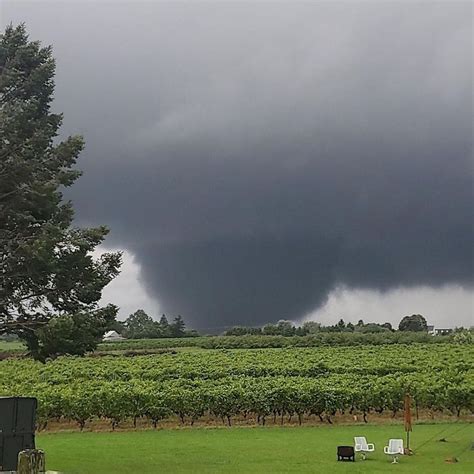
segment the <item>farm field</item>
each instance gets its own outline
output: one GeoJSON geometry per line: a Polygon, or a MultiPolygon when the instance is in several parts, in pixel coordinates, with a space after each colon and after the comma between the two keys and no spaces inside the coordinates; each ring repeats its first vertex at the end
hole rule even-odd
{"type": "Polygon", "coordinates": [[[403,472],[410,473],[465,473],[474,472],[474,452],[470,448],[474,433],[472,424],[449,424],[415,425],[411,445],[415,452],[414,456],[402,456],[398,465],[392,465],[382,450],[389,438],[404,438],[403,425],[373,426],[375,425],[268,428],[175,429],[171,430],[97,433],[67,433],[39,434],[37,442],[38,446],[46,450],[47,467],[71,474],[88,474],[93,473],[110,474],[138,472],[142,474],[159,472],[170,473],[298,473],[312,472],[351,473],[403,472]],[[364,435],[369,442],[375,442],[376,450],[365,462],[357,458],[356,463],[335,462],[336,445],[353,444],[353,436],[364,435]],[[444,461],[454,456],[460,460],[450,465],[444,461]],[[447,442],[438,442],[443,437],[447,442]]]}
{"type": "Polygon", "coordinates": [[[451,336],[432,336],[425,332],[405,332],[401,331],[393,332],[388,331],[381,333],[322,332],[304,336],[258,335],[226,336],[207,336],[175,338],[141,339],[128,339],[120,341],[101,343],[98,347],[98,351],[103,352],[111,351],[148,350],[171,348],[191,347],[207,349],[271,348],[300,347],[342,346],[404,344],[417,343],[434,344],[451,342],[451,336]]]}
{"type": "MultiPolygon", "coordinates": [[[[151,353],[169,349],[177,350],[198,349],[247,349],[266,348],[319,347],[375,345],[406,344],[418,343],[431,344],[448,343],[452,342],[452,336],[432,336],[423,332],[395,332],[373,333],[328,333],[322,332],[317,334],[301,336],[262,335],[224,336],[207,336],[176,338],[139,339],[127,339],[120,341],[100,343],[94,353],[98,354],[139,352],[151,353]]],[[[26,352],[26,346],[20,341],[6,341],[0,340],[0,354],[26,352]]]]}
{"type": "Polygon", "coordinates": [[[62,357],[44,364],[27,359],[10,359],[0,362],[0,395],[36,396],[39,400],[38,415],[41,428],[52,422],[74,423],[81,429],[99,421],[115,428],[132,420],[146,426],[157,426],[166,421],[188,425],[203,421],[231,425],[251,419],[260,424],[312,421],[330,424],[339,417],[357,416],[369,422],[371,416],[395,416],[401,413],[405,392],[412,393],[414,412],[430,413],[433,419],[446,416],[471,417],[474,407],[474,346],[451,344],[413,344],[403,345],[271,349],[173,351],[143,356],[62,357]]]}

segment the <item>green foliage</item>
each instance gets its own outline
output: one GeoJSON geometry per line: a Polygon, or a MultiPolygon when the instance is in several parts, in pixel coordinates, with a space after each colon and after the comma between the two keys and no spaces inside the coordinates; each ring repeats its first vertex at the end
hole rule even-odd
{"type": "Polygon", "coordinates": [[[48,357],[62,354],[83,355],[87,352],[95,350],[103,335],[110,328],[114,321],[118,308],[112,305],[87,313],[77,313],[73,315],[62,315],[54,317],[45,325],[40,328],[37,332],[39,344],[38,351],[38,359],[44,360],[48,357]]]}
{"type": "Polygon", "coordinates": [[[308,321],[304,323],[302,327],[305,333],[308,334],[314,334],[320,331],[321,327],[321,323],[320,323],[313,321],[308,321]]]}
{"type": "Polygon", "coordinates": [[[411,316],[406,316],[400,321],[399,326],[399,331],[415,331],[413,332],[427,331],[427,322],[423,315],[415,314],[411,316]]]}
{"type": "Polygon", "coordinates": [[[83,147],[82,137],[70,137],[60,143],[56,141],[63,116],[51,113],[50,106],[53,99],[55,64],[50,47],[42,48],[38,42],[30,42],[24,26],[9,26],[0,38],[0,300],[0,333],[15,333],[23,339],[34,356],[39,357],[38,328],[57,315],[78,314],[96,309],[102,290],[118,273],[121,261],[120,253],[107,253],[96,259],[90,254],[104,239],[109,231],[104,227],[84,229],[72,228],[73,210],[71,203],[62,201],[61,188],[71,186],[81,173],[73,168],[83,147]]]}
{"type": "Polygon", "coordinates": [[[162,337],[171,337],[169,323],[167,318],[165,314],[163,314],[160,319],[159,324],[161,331],[162,337]]]}
{"type": "Polygon", "coordinates": [[[152,356],[83,358],[61,357],[44,365],[27,359],[8,360],[2,361],[2,377],[0,381],[0,395],[34,395],[39,397],[39,411],[42,422],[61,417],[76,421],[82,429],[88,420],[100,417],[110,420],[112,427],[127,419],[145,418],[155,427],[162,419],[174,414],[184,423],[193,423],[207,413],[230,425],[234,416],[254,415],[263,425],[270,416],[281,419],[296,416],[302,423],[305,417],[316,415],[329,421],[337,412],[348,411],[362,414],[365,418],[373,412],[393,414],[402,409],[404,394],[409,389],[417,408],[434,411],[445,411],[459,416],[463,411],[472,412],[474,396],[474,347],[451,344],[417,344],[355,347],[323,347],[317,350],[301,348],[249,350],[223,350],[171,353],[152,356]],[[79,405],[83,397],[85,406],[79,405]]]}
{"type": "Polygon", "coordinates": [[[474,337],[473,330],[463,329],[462,329],[455,332],[452,338],[453,342],[457,343],[458,344],[473,344],[474,342],[474,337]]]}
{"type": "Polygon", "coordinates": [[[242,336],[250,334],[253,335],[258,335],[262,334],[262,328],[256,327],[252,327],[236,326],[224,332],[226,336],[242,336]]]}
{"type": "Polygon", "coordinates": [[[170,326],[170,336],[173,337],[177,338],[184,337],[185,333],[185,324],[181,316],[178,315],[170,326]]]}
{"type": "Polygon", "coordinates": [[[155,327],[154,321],[144,310],[140,309],[129,316],[124,322],[125,332],[126,337],[133,339],[150,338],[157,337],[159,334],[159,328],[155,327]]]}
{"type": "Polygon", "coordinates": [[[380,333],[344,332],[318,332],[312,335],[287,337],[278,335],[274,336],[260,335],[220,336],[207,336],[160,339],[150,339],[128,340],[116,342],[109,342],[98,345],[101,351],[116,350],[147,350],[184,347],[197,347],[206,349],[269,348],[308,347],[339,346],[354,346],[369,345],[380,346],[394,344],[402,344],[425,343],[434,344],[443,343],[451,340],[452,336],[432,336],[424,332],[395,332],[385,331],[380,333]]]}
{"type": "Polygon", "coordinates": [[[366,324],[365,324],[353,327],[353,330],[358,332],[365,333],[378,333],[390,331],[392,330],[390,323],[385,323],[382,325],[375,323],[368,323],[366,324]]]}
{"type": "Polygon", "coordinates": [[[376,333],[392,331],[392,327],[390,323],[379,324],[373,323],[364,324],[361,319],[355,327],[351,322],[346,324],[341,318],[336,325],[328,326],[323,326],[319,323],[314,321],[305,322],[302,326],[295,326],[291,321],[281,320],[276,324],[267,323],[263,328],[255,327],[246,327],[240,326],[234,327],[226,331],[223,335],[230,336],[259,335],[274,336],[278,335],[287,337],[298,336],[303,336],[320,333],[337,332],[349,332],[376,333]]]}
{"type": "Polygon", "coordinates": [[[124,334],[127,338],[134,339],[142,339],[147,338],[151,339],[160,338],[168,338],[195,337],[199,334],[195,331],[185,331],[185,323],[181,316],[177,316],[171,325],[164,313],[161,317],[159,322],[155,321],[143,310],[139,309],[125,320],[124,325],[125,330],[124,334]]]}

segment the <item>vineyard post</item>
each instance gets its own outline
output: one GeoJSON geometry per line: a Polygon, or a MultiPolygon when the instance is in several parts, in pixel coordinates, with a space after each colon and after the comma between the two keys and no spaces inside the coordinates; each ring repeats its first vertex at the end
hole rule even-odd
{"type": "Polygon", "coordinates": [[[411,454],[410,445],[410,431],[412,431],[411,405],[411,398],[409,393],[405,393],[404,408],[404,422],[406,434],[407,439],[406,454],[411,454]]]}

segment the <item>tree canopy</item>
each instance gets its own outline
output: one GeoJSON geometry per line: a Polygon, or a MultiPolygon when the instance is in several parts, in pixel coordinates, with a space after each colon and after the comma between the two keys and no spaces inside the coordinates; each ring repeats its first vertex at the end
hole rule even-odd
{"type": "Polygon", "coordinates": [[[38,330],[52,318],[61,315],[76,315],[101,311],[98,305],[102,290],[120,271],[121,253],[105,253],[95,259],[91,252],[103,242],[108,232],[107,227],[82,228],[72,227],[74,212],[71,202],[63,200],[62,190],[73,184],[81,173],[73,167],[84,145],[82,137],[73,136],[61,141],[57,139],[63,115],[50,112],[54,89],[55,62],[50,47],[42,47],[38,41],[29,41],[24,24],[16,27],[9,26],[0,37],[0,333],[15,333],[24,339],[34,356],[39,350],[38,330]]]}
{"type": "Polygon", "coordinates": [[[133,339],[152,338],[164,338],[171,337],[175,338],[186,337],[197,335],[197,333],[192,331],[186,331],[186,326],[182,317],[178,315],[178,316],[174,318],[173,323],[170,324],[165,314],[163,314],[158,322],[156,321],[143,310],[139,309],[129,316],[124,322],[125,334],[127,338],[133,339]]]}
{"type": "Polygon", "coordinates": [[[415,314],[410,316],[406,316],[400,321],[399,326],[399,331],[427,331],[427,321],[421,314],[415,314]]]}
{"type": "Polygon", "coordinates": [[[133,339],[146,338],[150,338],[159,337],[160,329],[156,325],[154,320],[142,309],[138,309],[126,319],[124,323],[125,329],[125,333],[127,337],[133,339]]]}
{"type": "Polygon", "coordinates": [[[109,305],[94,312],[76,313],[72,315],[67,314],[56,316],[51,319],[37,330],[38,343],[37,358],[44,361],[48,357],[54,357],[55,355],[68,354],[84,355],[87,352],[95,350],[98,344],[102,339],[104,333],[111,328],[115,320],[117,309],[114,305],[109,305]]]}

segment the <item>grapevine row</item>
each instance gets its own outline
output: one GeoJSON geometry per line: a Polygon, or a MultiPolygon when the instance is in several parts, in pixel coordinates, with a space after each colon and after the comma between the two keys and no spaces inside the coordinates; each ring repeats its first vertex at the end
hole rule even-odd
{"type": "Polygon", "coordinates": [[[474,386],[472,379],[449,381],[449,373],[442,373],[434,377],[415,377],[398,374],[383,377],[371,376],[361,378],[339,375],[318,379],[299,377],[235,378],[225,378],[218,381],[191,381],[181,380],[161,382],[135,380],[130,382],[87,382],[64,384],[53,386],[46,384],[10,387],[9,395],[33,395],[39,398],[39,417],[42,423],[55,419],[75,420],[82,429],[87,422],[97,418],[109,419],[113,427],[127,419],[147,418],[154,426],[162,419],[177,416],[183,423],[188,421],[192,424],[201,417],[210,415],[225,420],[230,426],[232,417],[254,416],[264,424],[268,417],[279,417],[282,421],[286,417],[298,416],[301,421],[304,416],[316,415],[329,421],[331,416],[348,411],[363,414],[365,418],[371,412],[396,414],[403,406],[403,398],[407,389],[413,396],[417,409],[447,410],[459,416],[462,410],[474,412],[474,386]]]}

